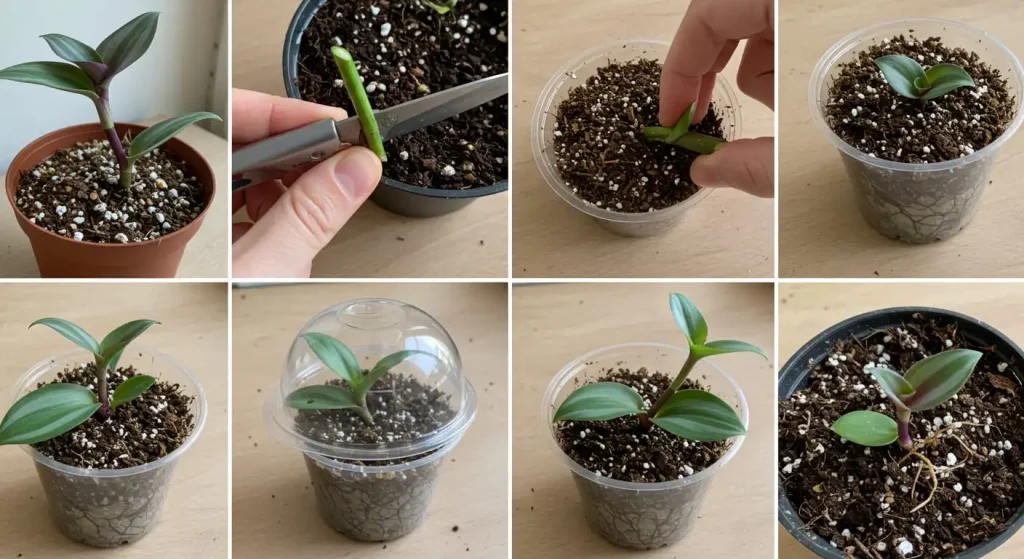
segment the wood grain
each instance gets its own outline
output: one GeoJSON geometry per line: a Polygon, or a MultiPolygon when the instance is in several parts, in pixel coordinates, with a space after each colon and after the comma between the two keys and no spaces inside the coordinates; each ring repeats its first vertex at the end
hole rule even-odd
{"type": "MultiPolygon", "coordinates": [[[[516,0],[512,15],[513,73],[513,174],[516,193],[513,197],[513,277],[750,277],[765,278],[774,276],[773,202],[728,189],[717,190],[688,211],[681,225],[662,237],[638,239],[617,237],[559,198],[543,179],[533,158],[531,143],[531,118],[542,88],[561,66],[588,49],[616,40],[642,38],[671,42],[689,2],[654,0],[642,3],[642,9],[633,9],[619,0],[516,0]]],[[[772,136],[774,128],[772,111],[738,91],[742,114],[743,137],[772,136]]],[[[737,54],[722,73],[734,88],[739,59],[737,54]]]]}
{"type": "MultiPolygon", "coordinates": [[[[383,210],[371,202],[364,205],[313,262],[313,277],[386,277],[407,278],[430,277],[489,278],[508,277],[508,192],[482,198],[452,214],[435,218],[406,218],[383,210]]],[[[281,58],[284,39],[289,24],[300,0],[235,0],[233,4],[233,87],[285,96],[281,58]]],[[[240,214],[235,221],[246,219],[240,214]]]]}
{"type": "Polygon", "coordinates": [[[228,539],[228,423],[227,286],[223,284],[8,284],[0,284],[0,352],[5,356],[0,369],[0,409],[6,409],[11,400],[14,382],[31,366],[53,354],[75,347],[52,331],[27,327],[32,321],[45,316],[58,316],[72,321],[98,336],[128,321],[144,317],[161,321],[140,339],[140,344],[161,350],[179,361],[195,374],[208,394],[208,416],[206,426],[193,446],[179,459],[158,526],[137,543],[113,550],[98,550],[71,542],[60,533],[48,517],[46,500],[31,459],[17,446],[0,446],[0,557],[49,558],[122,558],[213,559],[227,557],[228,539]]]}
{"type": "MultiPolygon", "coordinates": [[[[647,284],[571,284],[513,287],[513,464],[512,495],[513,557],[535,559],[633,557],[636,553],[613,547],[588,529],[572,478],[550,441],[550,435],[540,417],[541,399],[549,382],[563,366],[584,353],[607,345],[637,341],[686,344],[674,321],[667,302],[671,291],[683,292],[695,302],[708,321],[711,339],[740,339],[770,350],[773,346],[773,288],[771,284],[718,284],[675,285],[647,284]]],[[[774,549],[772,529],[775,508],[773,474],[766,466],[773,463],[775,406],[772,367],[761,358],[750,353],[713,358],[742,386],[750,408],[750,432],[735,458],[719,473],[705,499],[700,517],[690,535],[675,546],[643,553],[648,558],[700,557],[705,558],[772,558],[774,549]]]]}
{"type": "Polygon", "coordinates": [[[808,100],[808,80],[819,58],[842,37],[866,26],[902,18],[933,17],[954,20],[980,28],[1006,44],[1014,53],[1024,52],[1024,39],[1016,23],[1024,19],[1024,4],[1011,0],[993,0],[965,3],[954,0],[917,1],[869,0],[853,3],[782,0],[779,11],[779,171],[779,277],[1019,277],[1024,275],[1024,246],[1019,241],[1018,193],[1024,183],[1020,136],[1010,139],[996,158],[979,212],[971,225],[949,240],[929,245],[907,245],[878,234],[863,220],[855,206],[854,194],[836,149],[813,125],[808,100]]]}
{"type": "MultiPolygon", "coordinates": [[[[178,278],[228,278],[228,223],[226,219],[228,192],[228,146],[225,140],[197,126],[191,126],[177,136],[204,156],[212,167],[214,176],[218,179],[216,196],[198,232],[188,244],[178,271],[178,278]]],[[[39,271],[28,238],[21,230],[5,197],[0,210],[0,278],[39,278],[39,271]]],[[[157,116],[142,123],[149,125],[164,120],[164,116],[157,116]]],[[[0,184],[4,179],[4,175],[0,173],[0,184]]]]}
{"type": "MultiPolygon", "coordinates": [[[[830,326],[855,315],[873,310],[896,306],[932,306],[959,312],[980,320],[999,330],[1013,340],[1024,340],[1024,284],[935,284],[907,284],[871,283],[867,284],[783,284],[779,286],[779,362],[784,363],[806,342],[830,326]]],[[[778,529],[779,559],[812,559],[818,556],[808,551],[779,524],[778,529]]],[[[986,558],[1007,559],[1024,555],[1024,534],[1018,534],[986,558]]]]}
{"type": "Polygon", "coordinates": [[[233,551],[236,557],[288,557],[297,559],[328,557],[368,559],[389,556],[491,558],[507,556],[508,379],[507,374],[507,287],[503,284],[361,284],[305,285],[236,290],[234,294],[233,480],[233,551]],[[386,544],[360,544],[332,530],[318,517],[301,453],[272,439],[261,417],[265,394],[282,373],[286,355],[295,336],[308,319],[331,305],[362,297],[393,298],[421,307],[445,326],[459,349],[467,376],[478,393],[478,415],[457,447],[446,457],[425,524],[406,537],[386,544]]]}

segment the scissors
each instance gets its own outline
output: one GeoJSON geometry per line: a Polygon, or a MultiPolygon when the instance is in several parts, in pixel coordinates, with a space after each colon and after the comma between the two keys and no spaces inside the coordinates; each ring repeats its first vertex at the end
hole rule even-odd
{"type": "MultiPolygon", "coordinates": [[[[233,191],[238,191],[270,179],[279,178],[288,172],[323,160],[354,145],[367,145],[357,115],[343,120],[326,119],[251,144],[233,153],[232,161],[233,191]]],[[[404,135],[449,118],[508,93],[508,73],[503,73],[419,98],[375,113],[380,135],[384,141],[404,135]]]]}

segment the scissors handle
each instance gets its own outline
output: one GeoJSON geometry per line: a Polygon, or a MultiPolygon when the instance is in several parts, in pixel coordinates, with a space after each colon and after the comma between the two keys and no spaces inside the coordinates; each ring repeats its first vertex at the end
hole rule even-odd
{"type": "Polygon", "coordinates": [[[232,175],[239,175],[258,170],[273,170],[285,172],[302,166],[321,161],[350,146],[339,138],[336,123],[333,119],[326,119],[285,133],[262,140],[234,152],[232,156],[232,175]]]}

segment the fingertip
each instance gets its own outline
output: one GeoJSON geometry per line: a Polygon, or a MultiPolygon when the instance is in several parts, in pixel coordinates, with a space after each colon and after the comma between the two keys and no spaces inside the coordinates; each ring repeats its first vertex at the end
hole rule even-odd
{"type": "Polygon", "coordinates": [[[339,154],[334,165],[334,173],[338,182],[349,197],[353,200],[363,200],[369,196],[380,181],[382,174],[382,163],[379,157],[367,147],[355,146],[339,154]]]}

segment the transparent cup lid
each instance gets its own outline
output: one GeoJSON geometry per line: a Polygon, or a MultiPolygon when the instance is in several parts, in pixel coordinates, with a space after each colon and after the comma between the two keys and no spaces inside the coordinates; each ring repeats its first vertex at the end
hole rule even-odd
{"type": "MultiPolygon", "coordinates": [[[[458,441],[475,416],[477,405],[476,393],[464,373],[459,353],[451,337],[439,322],[419,308],[399,301],[384,299],[360,299],[339,304],[323,311],[310,320],[297,334],[289,350],[282,377],[268,394],[265,404],[264,416],[272,435],[280,441],[299,450],[345,460],[375,461],[404,459],[433,451],[458,441]],[[301,336],[310,332],[324,333],[338,339],[352,350],[364,370],[372,368],[380,358],[401,350],[418,350],[431,355],[418,354],[406,359],[391,369],[392,373],[410,377],[429,389],[438,391],[439,399],[446,399],[451,409],[450,419],[424,432],[413,431],[409,437],[376,443],[362,443],[313,433],[309,422],[297,421],[299,411],[285,405],[285,397],[298,388],[323,384],[341,377],[324,365],[301,336]]],[[[371,395],[394,391],[391,385],[378,381],[370,391],[371,395]]],[[[356,414],[350,409],[330,413],[356,414]]]]}

